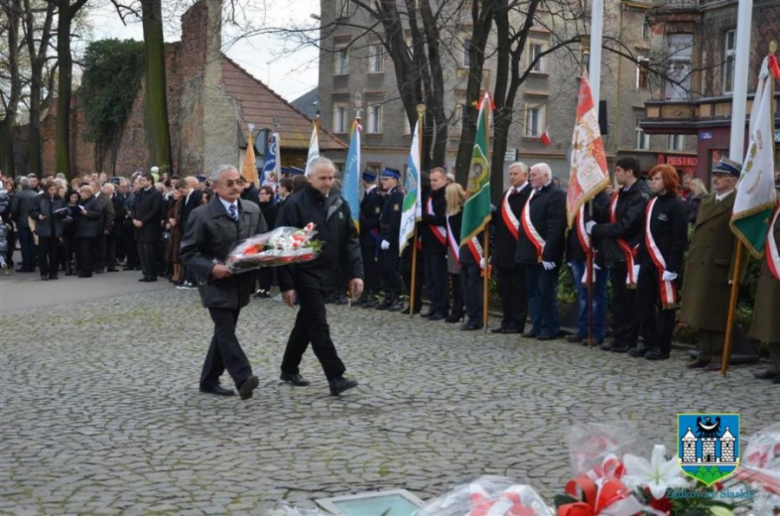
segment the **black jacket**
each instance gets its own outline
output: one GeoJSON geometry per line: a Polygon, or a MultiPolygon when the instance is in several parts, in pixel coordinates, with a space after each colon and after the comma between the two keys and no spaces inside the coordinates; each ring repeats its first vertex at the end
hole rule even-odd
{"type": "Polygon", "coordinates": [[[259,198],[259,192],[257,188],[254,184],[250,184],[246,189],[242,191],[241,196],[240,196],[242,200],[246,200],[250,201],[259,206],[260,203],[259,198]]]}
{"type": "Polygon", "coordinates": [[[431,190],[430,195],[423,201],[421,223],[418,228],[422,239],[424,253],[436,255],[446,254],[447,247],[446,232],[446,208],[445,187],[438,190],[431,190]],[[443,244],[434,233],[434,230],[431,226],[444,229],[443,244]],[[434,213],[430,214],[429,205],[434,213]]]}
{"type": "Polygon", "coordinates": [[[596,215],[596,219],[599,223],[592,229],[592,235],[599,241],[599,253],[607,266],[612,267],[621,262],[625,264],[625,255],[616,242],[618,238],[624,238],[632,248],[637,248],[643,239],[644,231],[644,217],[646,204],[652,195],[649,186],[645,180],[640,179],[627,191],[623,188],[619,191],[616,209],[616,224],[609,223],[609,206],[606,207],[606,211],[596,215]]]}
{"type": "Polygon", "coordinates": [[[111,199],[114,215],[114,223],[110,234],[111,238],[119,238],[121,234],[123,222],[127,213],[127,210],[124,196],[115,192],[111,199]]]}
{"type": "Polygon", "coordinates": [[[93,196],[86,200],[82,200],[80,204],[86,209],[86,214],[80,210],[75,211],[75,229],[74,236],[77,238],[97,238],[100,228],[101,211],[100,206],[96,198],[93,196]]]}
{"type": "MultiPolygon", "coordinates": [[[[683,266],[683,256],[687,244],[688,216],[687,205],[677,196],[668,194],[658,197],[653,209],[650,229],[656,244],[666,263],[666,271],[681,274],[683,266]]],[[[657,269],[646,247],[644,237],[640,245],[637,263],[641,265],[642,271],[657,269]]],[[[643,217],[643,222],[647,219],[643,217]]]]}
{"type": "Polygon", "coordinates": [[[359,217],[360,229],[360,240],[361,246],[373,248],[377,248],[379,243],[377,240],[380,234],[380,219],[384,201],[376,186],[364,195],[360,205],[360,213],[359,217]]]}
{"type": "Polygon", "coordinates": [[[64,228],[64,219],[68,214],[67,210],[56,214],[55,212],[66,206],[66,203],[58,197],[50,198],[44,194],[35,198],[33,207],[29,212],[29,217],[36,221],[36,235],[43,237],[58,237],[62,236],[64,228]],[[42,221],[38,219],[41,214],[47,218],[42,221]]]}
{"type": "Polygon", "coordinates": [[[389,242],[391,247],[397,249],[399,245],[401,217],[402,216],[404,195],[402,191],[399,187],[395,187],[385,195],[380,220],[380,240],[385,240],[389,242]]]}
{"type": "MultiPolygon", "coordinates": [[[[541,261],[554,262],[557,267],[561,265],[565,247],[565,235],[567,224],[566,193],[551,183],[541,188],[539,193],[529,196],[530,208],[530,219],[537,232],[546,243],[542,251],[541,261]]],[[[524,230],[521,217],[521,222],[518,243],[515,255],[515,261],[520,264],[531,265],[539,263],[536,249],[524,230]]]]}
{"type": "Polygon", "coordinates": [[[273,228],[276,226],[276,222],[278,215],[278,205],[272,201],[267,203],[259,203],[259,206],[269,228],[273,228]]]}
{"type": "MultiPolygon", "coordinates": [[[[566,262],[574,261],[585,262],[587,257],[579,238],[577,228],[577,220],[569,231],[567,239],[566,262]]],[[[593,199],[593,220],[589,214],[589,210],[586,203],[584,211],[585,219],[584,224],[591,220],[598,222],[602,222],[605,220],[600,218],[608,215],[610,196],[602,191],[593,199]]],[[[604,262],[600,252],[595,253],[595,263],[602,267],[604,262]]],[[[591,235],[594,250],[599,251],[599,239],[591,235]]]]}
{"type": "MultiPolygon", "coordinates": [[[[490,262],[494,265],[501,268],[512,269],[516,266],[515,257],[518,241],[513,235],[503,218],[502,212],[504,200],[509,190],[507,190],[501,200],[501,204],[492,218],[492,222],[495,227],[495,248],[490,262]]],[[[519,193],[509,195],[509,206],[512,212],[519,222],[521,220],[521,214],[527,200],[532,190],[530,183],[527,183],[519,193]]],[[[520,230],[518,227],[518,236],[520,230]]]]}
{"type": "Polygon", "coordinates": [[[277,218],[277,227],[289,226],[303,229],[308,223],[314,223],[317,233],[313,239],[324,242],[319,256],[312,261],[278,268],[278,277],[281,292],[299,288],[314,288],[325,290],[330,288],[333,277],[342,261],[349,278],[363,278],[363,267],[357,230],[351,216],[349,205],[341,196],[331,192],[326,199],[318,190],[307,184],[302,191],[288,198],[277,218]]]}
{"type": "Polygon", "coordinates": [[[180,259],[196,277],[203,306],[209,308],[226,308],[237,309],[247,305],[253,292],[255,272],[251,271],[217,280],[210,275],[215,263],[223,263],[239,241],[264,232],[268,229],[258,206],[251,202],[239,200],[239,222],[233,221],[217,195],[208,204],[197,208],[190,214],[180,248],[180,259]]]}
{"type": "Polygon", "coordinates": [[[152,186],[147,190],[140,191],[135,195],[134,218],[141,221],[144,225],[140,228],[136,228],[136,241],[146,243],[157,243],[161,238],[162,231],[161,224],[163,213],[163,195],[152,186]]]}
{"type": "MultiPolygon", "coordinates": [[[[190,215],[195,209],[201,206],[202,196],[201,192],[193,189],[188,197],[184,197],[180,212],[179,213],[179,223],[181,228],[185,228],[190,215]]],[[[269,228],[274,226],[267,224],[269,228]]]]}

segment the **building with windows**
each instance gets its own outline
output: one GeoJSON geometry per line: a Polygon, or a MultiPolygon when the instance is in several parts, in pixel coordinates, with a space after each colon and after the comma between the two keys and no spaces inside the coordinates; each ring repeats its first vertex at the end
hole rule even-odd
{"type": "MultiPolygon", "coordinates": [[[[386,166],[404,171],[411,141],[411,128],[399,95],[393,60],[380,38],[382,25],[349,0],[321,0],[321,43],[319,81],[319,102],[322,127],[345,140],[359,103],[363,129],[362,166],[379,170],[386,166]]],[[[682,172],[695,163],[696,135],[656,135],[642,128],[645,111],[644,101],[651,97],[652,81],[649,69],[652,35],[652,28],[645,15],[653,2],[606,0],[604,38],[619,41],[623,52],[637,57],[638,62],[608,51],[604,51],[601,80],[602,118],[607,131],[604,139],[610,167],[616,158],[627,155],[637,156],[646,170],[658,163],[679,163],[682,172]]],[[[548,162],[557,176],[566,179],[569,175],[569,151],[575,116],[583,49],[579,42],[544,56],[534,64],[522,86],[514,107],[513,122],[505,166],[518,159],[529,163],[548,162]],[[540,139],[546,130],[553,144],[545,146],[540,139]]],[[[451,29],[442,31],[445,106],[449,123],[444,167],[453,170],[461,133],[468,76],[471,14],[467,2],[462,12],[447,14],[453,20],[451,29]]],[[[522,72],[540,55],[565,36],[573,36],[584,20],[563,22],[541,7],[540,20],[531,30],[520,67],[522,72]]],[[[495,85],[495,59],[487,58],[482,79],[482,88],[492,92],[495,85]]],[[[406,51],[411,53],[411,33],[405,25],[406,51]]],[[[495,35],[488,45],[488,55],[493,54],[496,48],[495,35]]],[[[584,12],[581,17],[589,24],[590,12],[584,12]]],[[[520,26],[524,20],[517,19],[512,26],[520,26]]],[[[334,155],[336,161],[345,157],[334,155]]]]}
{"type": "MultiPolygon", "coordinates": [[[[650,100],[645,102],[645,115],[639,126],[643,133],[653,135],[663,135],[671,141],[680,138],[697,139],[696,158],[690,164],[696,175],[708,184],[711,178],[711,169],[721,158],[729,154],[731,130],[732,97],[734,82],[738,0],[658,0],[648,12],[648,18],[652,26],[652,49],[673,57],[667,79],[660,84],[650,100]]],[[[770,41],[780,35],[780,4],[775,0],[754,0],[752,18],[747,111],[749,115],[757,83],[757,77],[762,60],[767,55],[770,41]]],[[[780,117],[775,112],[775,141],[780,143],[780,117]]]]}

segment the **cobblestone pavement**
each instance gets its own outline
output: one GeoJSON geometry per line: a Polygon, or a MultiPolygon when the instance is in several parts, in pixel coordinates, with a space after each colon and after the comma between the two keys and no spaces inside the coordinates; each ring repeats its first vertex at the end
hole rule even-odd
{"type": "MultiPolygon", "coordinates": [[[[560,491],[571,473],[563,439],[568,426],[582,422],[618,423],[632,428],[646,443],[645,454],[649,457],[652,442],[663,442],[674,451],[677,411],[730,411],[742,413],[742,437],[780,419],[780,409],[776,402],[780,387],[751,378],[761,366],[738,367],[724,380],[715,373],[687,371],[682,352],[675,351],[671,360],[657,364],[558,341],[545,343],[457,330],[452,325],[416,319],[412,324],[400,315],[348,307],[329,307],[332,333],[350,374],[360,381],[360,387],[337,399],[329,396],[325,378],[311,350],[305,357],[302,372],[313,384],[305,389],[278,383],[279,365],[295,311],[269,300],[254,301],[241,313],[239,337],[262,383],[251,402],[199,394],[197,381],[212,325],[196,293],[166,289],[0,316],[2,359],[0,363],[0,514],[264,514],[273,501],[283,499],[308,507],[318,497],[377,489],[406,488],[425,499],[442,492],[454,483],[484,474],[498,474],[529,482],[545,497],[560,491]]],[[[62,281],[55,288],[73,288],[62,281]]]]}

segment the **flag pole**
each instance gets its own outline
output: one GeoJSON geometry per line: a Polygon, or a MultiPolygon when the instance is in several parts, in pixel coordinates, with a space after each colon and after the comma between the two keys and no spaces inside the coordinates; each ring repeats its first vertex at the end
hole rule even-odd
{"type": "Polygon", "coordinates": [[[735,319],[739,288],[740,271],[742,266],[743,254],[743,245],[739,239],[737,239],[737,246],[734,270],[732,278],[732,286],[728,314],[726,332],[722,358],[721,367],[721,374],[724,378],[727,374],[730,358],[733,337],[733,330],[735,319]]]}
{"type": "Polygon", "coordinates": [[[489,233],[487,225],[484,230],[483,245],[485,265],[484,271],[483,290],[483,323],[484,333],[488,333],[488,320],[489,316],[488,307],[489,285],[489,273],[490,269],[489,264],[489,233]]]}
{"type": "MultiPolygon", "coordinates": [[[[417,221],[415,220],[414,233],[412,244],[412,257],[410,287],[410,301],[409,306],[410,318],[413,318],[414,314],[417,265],[417,221]]],[[[421,103],[417,105],[417,121],[418,143],[418,153],[420,166],[422,166],[422,144],[423,134],[422,127],[424,120],[425,104],[421,103]]],[[[417,215],[415,210],[415,218],[416,220],[417,215]]],[[[418,195],[422,192],[419,189],[418,195]]]]}
{"type": "MultiPolygon", "coordinates": [[[[589,349],[592,348],[593,342],[593,322],[594,274],[594,258],[593,238],[591,235],[588,239],[589,249],[587,255],[587,283],[586,287],[588,290],[588,304],[587,308],[588,312],[588,345],[589,349]]],[[[588,203],[588,212],[591,221],[593,218],[593,202],[591,199],[588,203]]]]}

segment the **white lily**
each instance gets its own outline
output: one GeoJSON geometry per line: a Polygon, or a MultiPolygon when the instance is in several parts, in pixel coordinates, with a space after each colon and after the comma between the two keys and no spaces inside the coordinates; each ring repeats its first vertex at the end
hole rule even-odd
{"type": "Polygon", "coordinates": [[[629,488],[634,489],[638,487],[648,487],[654,499],[661,499],[669,488],[688,487],[688,483],[682,475],[676,457],[666,462],[665,458],[666,450],[665,445],[655,445],[652,453],[651,462],[644,458],[628,454],[624,456],[623,463],[627,471],[626,475],[622,480],[629,488]]]}

